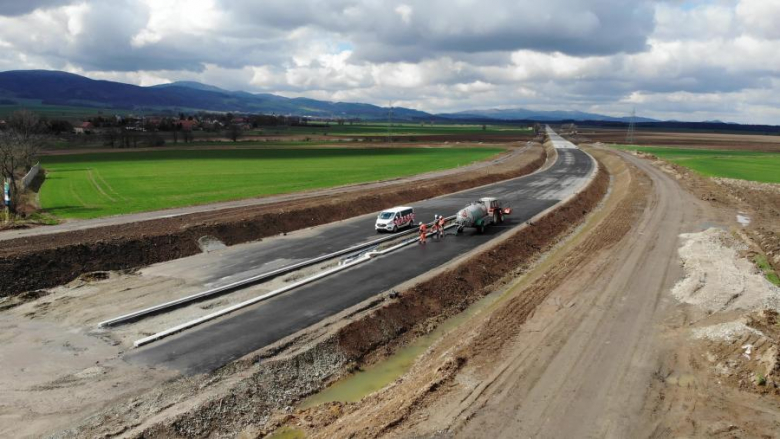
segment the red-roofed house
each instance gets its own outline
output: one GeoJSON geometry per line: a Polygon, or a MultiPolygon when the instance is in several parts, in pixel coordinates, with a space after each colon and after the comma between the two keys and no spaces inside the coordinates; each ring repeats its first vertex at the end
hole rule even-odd
{"type": "Polygon", "coordinates": [[[86,121],[88,122],[83,122],[80,124],[76,124],[74,127],[74,133],[78,134],[82,134],[91,133],[94,128],[94,125],[90,122],[86,121]]]}

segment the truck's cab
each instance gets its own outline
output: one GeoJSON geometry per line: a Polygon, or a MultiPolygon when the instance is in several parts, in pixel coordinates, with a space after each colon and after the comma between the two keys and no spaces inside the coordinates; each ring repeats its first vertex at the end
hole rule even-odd
{"type": "Polygon", "coordinates": [[[493,197],[483,197],[478,201],[487,207],[488,211],[491,215],[493,214],[494,210],[498,209],[500,210],[501,208],[500,203],[498,199],[493,197]]]}
{"type": "Polygon", "coordinates": [[[414,226],[415,216],[413,207],[403,206],[385,210],[379,213],[375,225],[375,229],[377,232],[384,231],[394,232],[405,227],[409,227],[414,226]]]}

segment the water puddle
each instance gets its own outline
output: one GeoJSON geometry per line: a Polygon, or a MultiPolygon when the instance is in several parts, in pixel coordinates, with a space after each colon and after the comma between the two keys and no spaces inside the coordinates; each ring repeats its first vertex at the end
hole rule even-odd
{"type": "Polygon", "coordinates": [[[724,230],[728,230],[728,228],[722,224],[710,221],[704,221],[699,224],[700,231],[709,230],[707,229],[714,228],[724,230]]]}
{"type": "Polygon", "coordinates": [[[419,356],[445,334],[494,303],[502,296],[503,292],[499,291],[485,296],[462,312],[448,319],[431,332],[418,338],[386,359],[342,379],[320,392],[311,396],[303,401],[300,408],[305,409],[329,402],[357,402],[364,397],[385,387],[406,373],[412,366],[419,356]]]}
{"type": "Polygon", "coordinates": [[[278,429],[272,432],[267,438],[270,439],[303,439],[307,436],[303,431],[295,428],[285,426],[278,429]]]}
{"type": "Polygon", "coordinates": [[[741,212],[737,214],[736,219],[737,217],[737,222],[741,224],[744,227],[750,224],[751,220],[751,218],[745,214],[741,212]]]}

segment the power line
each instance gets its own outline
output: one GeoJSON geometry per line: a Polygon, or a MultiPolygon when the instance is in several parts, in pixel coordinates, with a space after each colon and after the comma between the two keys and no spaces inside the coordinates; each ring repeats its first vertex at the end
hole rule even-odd
{"type": "Polygon", "coordinates": [[[392,101],[389,101],[388,110],[388,125],[387,140],[388,144],[391,144],[391,136],[392,116],[393,109],[392,105],[392,101]]]}
{"type": "Polygon", "coordinates": [[[626,144],[635,144],[635,123],[636,111],[633,107],[626,136],[626,144]]]}

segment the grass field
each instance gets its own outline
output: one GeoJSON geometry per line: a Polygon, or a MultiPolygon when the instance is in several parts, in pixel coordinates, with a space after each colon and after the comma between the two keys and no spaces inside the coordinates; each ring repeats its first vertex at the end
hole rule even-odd
{"type": "Polygon", "coordinates": [[[639,151],[655,155],[660,158],[692,169],[704,175],[773,183],[780,183],[780,153],[769,153],[750,151],[689,149],[670,147],[643,147],[628,145],[619,145],[618,148],[639,151]]]}
{"type": "Polygon", "coordinates": [[[399,177],[455,167],[494,156],[503,150],[498,148],[401,148],[363,149],[330,148],[326,149],[300,149],[176,150],[141,152],[84,154],[43,157],[42,164],[48,174],[40,194],[41,205],[48,212],[62,218],[91,218],[284,193],[399,177]]]}
{"type": "MultiPolygon", "coordinates": [[[[512,134],[527,134],[533,131],[531,127],[512,125],[486,125],[484,131],[482,125],[472,124],[437,124],[393,123],[390,132],[394,136],[435,135],[512,134]]],[[[334,123],[327,127],[318,125],[281,127],[268,127],[265,131],[270,134],[278,133],[283,134],[325,134],[339,136],[358,136],[375,137],[388,136],[388,123],[376,123],[363,123],[339,125],[334,123]]]]}

